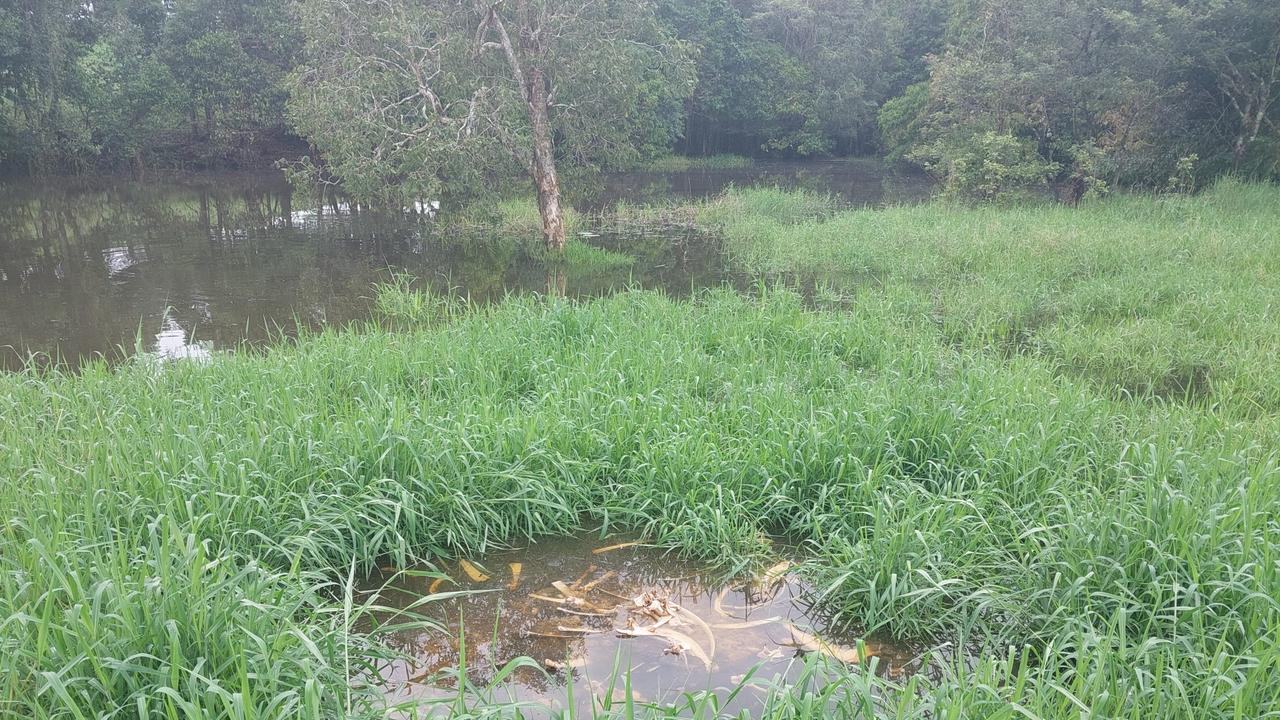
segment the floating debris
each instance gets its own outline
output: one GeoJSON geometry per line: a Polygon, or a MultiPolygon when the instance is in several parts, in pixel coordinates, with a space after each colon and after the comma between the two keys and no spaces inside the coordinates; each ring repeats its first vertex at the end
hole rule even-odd
{"type": "Polygon", "coordinates": [[[642,543],[638,541],[634,541],[630,542],[626,542],[599,548],[592,550],[593,554],[598,555],[618,550],[641,545],[642,543]]]}
{"type": "Polygon", "coordinates": [[[611,618],[615,616],[615,613],[611,611],[601,611],[595,612],[574,610],[564,607],[558,608],[559,612],[576,616],[596,618],[611,618]]]}
{"type": "Polygon", "coordinates": [[[624,637],[649,637],[662,639],[674,646],[680,647],[682,652],[688,652],[703,662],[709,672],[712,668],[712,659],[707,653],[692,637],[668,627],[651,627],[645,628],[620,628],[616,629],[617,634],[624,637]]]}
{"type": "Polygon", "coordinates": [[[528,597],[539,601],[558,604],[581,605],[585,603],[580,598],[566,597],[557,598],[535,593],[531,593],[528,597]]]}
{"type": "Polygon", "coordinates": [[[803,631],[788,622],[787,627],[791,633],[793,642],[791,645],[807,652],[816,652],[848,664],[858,664],[861,660],[860,654],[856,648],[838,645],[827,642],[816,636],[803,631]]]}
{"type": "Polygon", "coordinates": [[[647,591],[631,599],[634,607],[633,612],[647,616],[652,620],[668,619],[674,614],[674,610],[670,603],[667,594],[654,591],[647,591]]]}
{"type": "Polygon", "coordinates": [[[700,627],[706,635],[708,639],[708,653],[709,657],[714,657],[716,653],[716,641],[715,634],[709,625],[704,620],[694,613],[678,605],[672,604],[671,607],[679,613],[681,618],[687,618],[694,624],[700,627]]]}
{"type": "Polygon", "coordinates": [[[602,633],[608,631],[592,628],[561,626],[557,626],[556,630],[560,632],[583,634],[585,635],[602,633]]]}
{"type": "Polygon", "coordinates": [[[615,571],[609,571],[581,588],[585,593],[590,591],[600,584],[616,576],[615,571]]]}
{"type": "Polygon", "coordinates": [[[534,637],[554,639],[568,640],[579,639],[579,635],[559,633],[551,633],[533,630],[528,630],[523,633],[527,636],[534,637]]]}
{"type": "Polygon", "coordinates": [[[488,582],[489,576],[482,571],[474,564],[466,560],[462,560],[458,563],[464,572],[473,582],[488,582]]]}
{"type": "Polygon", "coordinates": [[[567,599],[581,599],[580,595],[572,589],[569,585],[562,581],[557,581],[552,583],[552,587],[558,591],[561,595],[567,599]]]}
{"type": "Polygon", "coordinates": [[[580,587],[587,577],[596,571],[596,566],[593,564],[588,567],[570,586],[576,589],[580,587]]]}
{"type": "Polygon", "coordinates": [[[760,579],[762,585],[770,586],[775,585],[785,580],[788,572],[793,566],[793,562],[789,560],[783,560],[765,570],[760,579]]]}
{"type": "Polygon", "coordinates": [[[587,666],[587,657],[577,656],[564,661],[559,661],[548,658],[543,660],[543,666],[553,672],[560,672],[569,669],[579,669],[587,666]]]}
{"type": "MultiPolygon", "coordinates": [[[[447,631],[429,634],[413,628],[395,637],[408,656],[377,668],[377,680],[398,703],[408,694],[420,698],[436,698],[456,692],[460,635],[484,640],[469,644],[467,684],[480,686],[500,677],[522,703],[555,703],[564,710],[566,686],[573,686],[572,705],[589,715],[592,679],[612,676],[621,657],[637,690],[664,701],[693,688],[734,686],[730,679],[760,665],[763,679],[779,674],[793,679],[802,669],[790,660],[799,652],[818,653],[843,663],[857,663],[879,652],[878,674],[917,672],[922,648],[889,644],[863,647],[846,634],[827,635],[804,599],[808,588],[791,563],[772,562],[728,585],[714,571],[703,572],[648,546],[610,554],[591,540],[546,541],[526,550],[483,557],[453,566],[448,577],[435,572],[429,577],[431,591],[482,590],[452,594],[421,608],[447,631]],[[523,657],[536,661],[499,677],[500,669],[523,657]],[[431,676],[409,684],[425,669],[432,669],[431,676]]],[[[424,594],[419,575],[408,573],[381,592],[386,606],[418,607],[424,594]]],[[[731,716],[754,703],[755,693],[742,693],[732,704],[731,716]]],[[[371,587],[386,587],[385,575],[370,576],[371,587]]]]}
{"type": "Polygon", "coordinates": [[[727,618],[733,618],[734,616],[728,610],[743,611],[748,609],[744,606],[727,606],[723,603],[732,589],[726,586],[718,593],[713,601],[713,610],[718,614],[727,618]]]}

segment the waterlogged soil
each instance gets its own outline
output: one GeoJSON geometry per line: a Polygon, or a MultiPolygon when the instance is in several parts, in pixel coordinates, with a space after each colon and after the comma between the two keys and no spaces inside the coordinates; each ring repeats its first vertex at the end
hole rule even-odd
{"type": "MultiPolygon", "coordinates": [[[[397,574],[388,567],[368,579],[362,591],[385,607],[410,608],[435,625],[392,632],[383,637],[403,658],[379,664],[373,680],[400,712],[423,711],[456,698],[464,657],[467,688],[494,687],[487,701],[524,703],[553,710],[601,708],[628,699],[622,678],[629,675],[631,700],[642,704],[670,704],[686,693],[712,690],[724,696],[741,687],[724,712],[761,706],[771,684],[796,679],[802,672],[806,656],[817,653],[828,665],[855,664],[894,678],[919,670],[924,648],[854,633],[829,631],[813,606],[811,590],[786,559],[752,577],[727,578],[659,550],[615,539],[564,539],[442,566],[443,575],[433,572],[397,574]],[[531,662],[507,674],[502,670],[520,657],[531,662]]],[[[406,620],[382,611],[380,621],[389,625],[406,620]]]]}

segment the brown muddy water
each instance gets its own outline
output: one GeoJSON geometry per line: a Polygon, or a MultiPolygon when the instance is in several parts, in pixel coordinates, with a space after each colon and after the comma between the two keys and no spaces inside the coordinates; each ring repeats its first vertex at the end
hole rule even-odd
{"type": "MultiPolygon", "coordinates": [[[[678,297],[706,287],[749,284],[729,270],[716,239],[681,228],[660,227],[594,232],[583,241],[634,257],[633,264],[599,269],[571,269],[558,276],[523,244],[492,230],[458,234],[413,213],[358,212],[345,202],[294,190],[279,173],[206,175],[147,182],[117,179],[18,182],[0,189],[0,370],[21,368],[34,353],[41,365],[56,356],[73,366],[90,357],[117,359],[138,350],[165,359],[198,359],[239,344],[262,345],[305,329],[344,324],[370,317],[372,286],[406,270],[440,292],[454,292],[484,303],[513,293],[557,291],[572,297],[594,297],[633,287],[663,290],[678,297]]],[[[624,198],[633,203],[681,201],[713,196],[729,186],[775,185],[827,191],[854,205],[915,201],[929,192],[922,178],[891,176],[875,161],[760,163],[748,169],[629,173],[610,176],[573,202],[578,208],[603,212],[624,198]]]]}
{"type": "MultiPolygon", "coordinates": [[[[448,580],[435,573],[398,575],[387,568],[367,579],[361,594],[388,608],[412,608],[436,626],[398,631],[381,638],[404,657],[379,664],[375,677],[364,678],[381,686],[388,702],[406,715],[441,709],[457,695],[463,654],[467,687],[489,687],[506,666],[521,657],[533,662],[504,677],[487,696],[489,701],[523,703],[550,711],[599,709],[627,700],[622,678],[629,675],[632,701],[643,704],[673,704],[685,693],[715,691],[725,696],[742,687],[723,712],[761,708],[769,681],[785,682],[801,675],[807,654],[818,654],[829,663],[858,664],[894,679],[921,669],[924,647],[850,633],[828,632],[812,605],[810,590],[785,561],[748,578],[726,578],[651,547],[623,544],[623,539],[570,539],[553,540],[440,568],[448,580]],[[422,603],[437,592],[447,599],[422,603]]],[[[406,620],[382,611],[381,622],[388,625],[406,620]]]]}

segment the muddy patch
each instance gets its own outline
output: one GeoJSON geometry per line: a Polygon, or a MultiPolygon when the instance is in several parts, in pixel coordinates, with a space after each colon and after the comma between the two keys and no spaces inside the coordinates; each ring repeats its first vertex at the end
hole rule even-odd
{"type": "Polygon", "coordinates": [[[543,542],[524,549],[446,564],[442,574],[396,574],[387,570],[367,579],[365,593],[379,593],[380,605],[413,608],[439,626],[398,631],[385,638],[404,657],[378,665],[375,679],[393,705],[426,707],[457,696],[460,682],[485,692],[495,701],[528,703],[554,710],[600,708],[629,699],[642,704],[671,704],[687,693],[741,689],[722,712],[759,706],[765,690],[744,684],[745,678],[789,679],[802,674],[806,655],[817,654],[835,664],[858,664],[894,678],[917,670],[921,648],[853,634],[828,632],[814,612],[809,589],[786,559],[752,577],[729,579],[636,542],[571,539],[543,542]],[[510,663],[526,657],[525,664],[512,671],[510,663]],[[444,597],[423,604],[424,597],[444,597]]]}

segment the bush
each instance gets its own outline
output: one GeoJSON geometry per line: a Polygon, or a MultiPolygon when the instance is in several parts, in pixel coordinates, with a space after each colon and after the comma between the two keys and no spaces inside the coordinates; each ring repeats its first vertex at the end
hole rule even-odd
{"type": "Polygon", "coordinates": [[[1060,171],[1059,163],[1046,161],[1039,155],[1033,142],[1007,133],[987,131],[970,134],[954,134],[920,147],[909,155],[940,178],[944,196],[991,202],[1023,195],[1046,186],[1048,180],[1060,171]]]}

